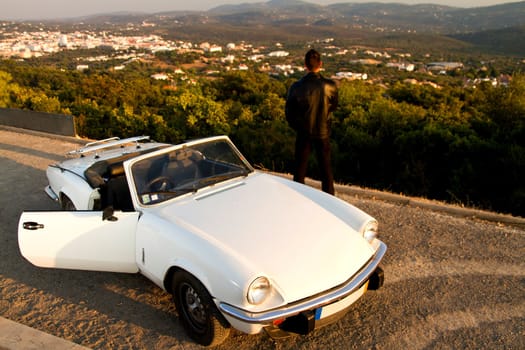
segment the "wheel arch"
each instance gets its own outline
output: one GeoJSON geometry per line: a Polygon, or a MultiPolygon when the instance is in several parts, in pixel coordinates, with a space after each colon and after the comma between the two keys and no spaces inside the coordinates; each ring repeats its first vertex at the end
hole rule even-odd
{"type": "MultiPolygon", "coordinates": [[[[158,281],[161,286],[172,295],[171,287],[172,279],[175,273],[182,271],[191,275],[201,283],[216,302],[227,302],[231,304],[240,305],[245,302],[245,290],[254,275],[253,270],[248,267],[248,264],[243,264],[241,260],[237,259],[235,254],[227,254],[216,247],[206,247],[206,241],[191,242],[191,247],[199,247],[197,252],[190,250],[184,250],[178,251],[178,257],[169,259],[165,265],[163,278],[158,281]]],[[[179,240],[179,246],[183,243],[179,240]]]]}
{"type": "Polygon", "coordinates": [[[173,275],[174,277],[175,273],[183,271],[188,272],[178,266],[171,266],[167,271],[164,278],[163,282],[163,286],[166,291],[171,294],[173,294],[173,290],[171,281],[173,280],[173,275]]]}
{"type": "Polygon", "coordinates": [[[83,196],[79,194],[75,194],[75,193],[70,186],[68,186],[60,189],[60,191],[58,195],[59,197],[59,202],[61,206],[62,207],[65,200],[68,199],[73,203],[77,210],[86,210],[90,209],[88,207],[87,209],[88,203],[82,198],[83,196]]]}
{"type": "Polygon", "coordinates": [[[70,196],[63,191],[61,191],[58,196],[59,198],[59,202],[61,207],[63,208],[64,202],[67,200],[69,200],[74,204],[73,200],[70,197],[70,196]]]}
{"type": "Polygon", "coordinates": [[[199,273],[198,269],[193,269],[187,264],[173,264],[167,271],[164,277],[163,284],[165,290],[171,294],[173,294],[172,285],[172,281],[175,274],[179,272],[183,272],[188,274],[192,276],[196,279],[205,287],[208,292],[212,297],[214,296],[213,291],[210,287],[209,278],[205,277],[203,273],[199,273]]]}
{"type": "Polygon", "coordinates": [[[61,205],[66,197],[73,203],[78,210],[93,210],[94,200],[99,196],[94,193],[98,189],[93,189],[86,184],[88,183],[79,181],[75,183],[66,183],[63,187],[59,189],[58,197],[61,205]]]}

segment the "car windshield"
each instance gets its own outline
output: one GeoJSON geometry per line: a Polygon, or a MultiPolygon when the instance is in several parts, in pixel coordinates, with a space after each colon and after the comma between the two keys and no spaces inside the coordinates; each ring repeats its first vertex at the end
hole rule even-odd
{"type": "Polygon", "coordinates": [[[136,189],[140,202],[145,205],[154,204],[191,192],[196,192],[203,188],[238,177],[247,175],[254,170],[245,159],[228,140],[222,139],[215,140],[199,143],[191,143],[170,151],[143,159],[133,164],[131,169],[136,189]]]}

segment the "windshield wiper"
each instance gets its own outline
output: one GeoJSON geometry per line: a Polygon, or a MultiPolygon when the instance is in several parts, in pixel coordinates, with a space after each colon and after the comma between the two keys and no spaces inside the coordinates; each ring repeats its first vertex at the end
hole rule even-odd
{"type": "Polygon", "coordinates": [[[192,188],[177,188],[167,191],[155,191],[142,193],[141,195],[153,195],[157,194],[169,197],[175,197],[191,192],[196,192],[196,189],[192,188]]]}
{"type": "Polygon", "coordinates": [[[214,183],[216,183],[235,178],[241,176],[246,176],[250,173],[248,172],[250,171],[242,169],[244,170],[240,170],[221,174],[214,175],[204,178],[198,180],[198,184],[204,186],[214,183]]]}

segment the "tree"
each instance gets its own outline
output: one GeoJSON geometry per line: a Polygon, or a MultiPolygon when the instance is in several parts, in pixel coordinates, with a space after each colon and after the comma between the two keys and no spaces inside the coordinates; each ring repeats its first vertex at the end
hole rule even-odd
{"type": "Polygon", "coordinates": [[[0,70],[0,108],[5,108],[11,106],[11,94],[13,90],[17,90],[18,86],[12,82],[12,76],[8,73],[0,70]]]}
{"type": "Polygon", "coordinates": [[[177,95],[167,98],[167,107],[170,114],[167,118],[168,127],[174,128],[176,134],[179,139],[200,137],[221,134],[228,134],[230,131],[226,110],[222,104],[200,94],[199,90],[186,90],[177,95]]]}

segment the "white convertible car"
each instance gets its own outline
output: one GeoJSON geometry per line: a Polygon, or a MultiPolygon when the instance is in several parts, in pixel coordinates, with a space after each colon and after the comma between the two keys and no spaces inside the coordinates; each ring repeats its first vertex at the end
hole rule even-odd
{"type": "Polygon", "coordinates": [[[377,236],[378,221],[361,210],[337,198],[310,187],[253,169],[227,136],[206,138],[175,145],[152,142],[144,136],[125,139],[115,138],[94,142],[69,153],[70,158],[47,168],[47,194],[61,204],[62,211],[27,211],[21,214],[18,231],[20,253],[33,264],[42,267],[134,273],[140,272],[160,287],[172,294],[182,324],[190,337],[202,345],[218,345],[229,335],[230,326],[251,335],[266,329],[271,336],[278,337],[291,332],[305,334],[320,326],[336,321],[369,289],[378,289],[383,283],[383,272],[379,266],[387,247],[377,236]]]}

